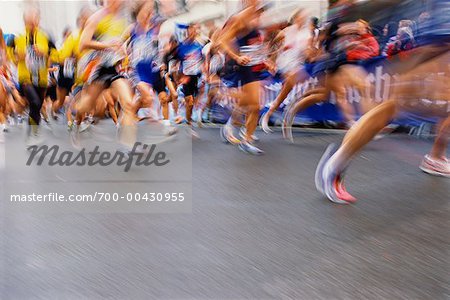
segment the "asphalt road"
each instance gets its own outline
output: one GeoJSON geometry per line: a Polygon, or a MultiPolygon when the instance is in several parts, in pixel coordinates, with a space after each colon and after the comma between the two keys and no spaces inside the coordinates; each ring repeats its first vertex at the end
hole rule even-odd
{"type": "Polygon", "coordinates": [[[260,158],[241,153],[236,147],[220,143],[218,129],[203,129],[198,131],[203,139],[193,142],[193,192],[192,213],[174,214],[67,213],[49,215],[1,211],[0,232],[1,250],[0,299],[450,299],[449,231],[450,209],[450,180],[425,175],[417,168],[421,158],[429,149],[431,142],[400,135],[394,135],[372,143],[354,162],[348,171],[347,187],[360,201],[352,206],[334,206],[315,191],[314,182],[314,169],[327,144],[340,141],[342,135],[313,132],[296,133],[296,144],[290,145],[281,140],[279,133],[262,137],[261,146],[267,153],[260,158]]]}

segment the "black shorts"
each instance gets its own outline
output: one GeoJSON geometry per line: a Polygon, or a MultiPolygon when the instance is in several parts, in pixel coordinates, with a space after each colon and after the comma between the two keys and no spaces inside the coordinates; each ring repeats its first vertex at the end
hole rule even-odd
{"type": "Polygon", "coordinates": [[[74,83],[74,78],[66,77],[64,77],[64,75],[63,68],[60,68],[58,76],[57,86],[60,88],[67,90],[69,93],[74,83]]]}
{"type": "Polygon", "coordinates": [[[57,99],[57,89],[56,85],[52,85],[47,88],[46,95],[48,98],[49,96],[52,101],[56,101],[57,99]]]}
{"type": "Polygon", "coordinates": [[[89,83],[96,82],[102,82],[105,86],[105,88],[109,88],[114,81],[120,79],[125,78],[123,74],[119,73],[116,68],[117,67],[111,66],[113,67],[98,66],[95,70],[91,75],[89,79],[89,83]]]}
{"type": "Polygon", "coordinates": [[[158,95],[163,92],[166,92],[166,86],[165,79],[162,77],[161,76],[159,72],[157,75],[156,73],[152,83],[153,90],[154,89],[158,95]]]}
{"type": "Polygon", "coordinates": [[[199,92],[198,85],[198,80],[200,76],[201,75],[185,75],[188,77],[187,81],[188,79],[187,83],[183,84],[183,92],[185,96],[185,97],[190,96],[197,96],[199,92]]]}

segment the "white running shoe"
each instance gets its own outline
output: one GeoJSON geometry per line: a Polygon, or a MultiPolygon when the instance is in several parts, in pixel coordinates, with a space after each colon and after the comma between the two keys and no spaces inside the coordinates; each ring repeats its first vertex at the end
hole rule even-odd
{"type": "Polygon", "coordinates": [[[81,133],[86,131],[87,130],[88,130],[92,123],[89,120],[85,121],[87,120],[83,121],[79,127],[79,132],[81,133]]]}
{"type": "Polygon", "coordinates": [[[356,202],[356,198],[349,194],[346,189],[344,183],[343,177],[343,173],[336,170],[330,165],[329,161],[331,157],[332,157],[336,150],[336,145],[331,143],[327,148],[320,161],[316,169],[315,178],[315,182],[317,190],[325,196],[332,202],[338,204],[350,204],[356,202]]]}
{"type": "Polygon", "coordinates": [[[8,132],[8,129],[6,124],[0,124],[0,132],[8,132]]]}
{"type": "Polygon", "coordinates": [[[283,138],[287,140],[291,143],[294,143],[294,140],[292,130],[292,124],[288,124],[290,123],[289,115],[285,118],[283,119],[282,126],[282,130],[283,138]]]}
{"type": "Polygon", "coordinates": [[[268,116],[268,112],[265,112],[262,116],[260,120],[260,126],[263,131],[268,134],[271,133],[273,133],[273,131],[274,130],[270,129],[269,124],[270,117],[268,116]]]}
{"type": "Polygon", "coordinates": [[[250,143],[246,141],[243,141],[239,143],[239,149],[246,153],[254,155],[263,155],[264,153],[264,151],[258,148],[250,143]]]}
{"type": "MultiPolygon", "coordinates": [[[[242,139],[245,139],[246,135],[246,129],[245,127],[241,127],[239,134],[242,139]]],[[[258,141],[260,140],[254,133],[251,137],[253,141],[258,141]]]]}
{"type": "Polygon", "coordinates": [[[446,158],[438,160],[433,158],[429,155],[425,155],[425,156],[420,165],[420,169],[424,172],[431,175],[445,177],[450,178],[450,163],[446,158]]]}
{"type": "Polygon", "coordinates": [[[229,143],[233,145],[236,145],[240,143],[241,141],[237,138],[235,137],[233,127],[232,125],[226,124],[220,130],[220,132],[222,139],[225,143],[229,143]]]}

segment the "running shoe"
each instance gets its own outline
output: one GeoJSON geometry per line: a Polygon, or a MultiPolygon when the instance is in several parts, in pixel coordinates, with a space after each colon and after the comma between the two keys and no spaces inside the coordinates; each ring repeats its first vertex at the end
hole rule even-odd
{"type": "Polygon", "coordinates": [[[233,145],[236,145],[240,143],[241,141],[237,138],[235,137],[233,127],[232,125],[226,124],[220,130],[221,137],[222,139],[225,143],[229,143],[233,145]]]}
{"type": "MultiPolygon", "coordinates": [[[[246,135],[246,129],[245,127],[241,127],[239,134],[242,139],[245,139],[246,135]]],[[[256,142],[260,140],[254,133],[251,137],[253,141],[257,141],[256,142]]]]}
{"type": "Polygon", "coordinates": [[[265,112],[262,116],[260,120],[260,126],[263,131],[268,134],[274,132],[272,131],[274,130],[270,129],[269,124],[270,117],[268,116],[268,112],[265,112]]]}
{"type": "Polygon", "coordinates": [[[264,151],[258,148],[250,143],[246,141],[243,141],[239,143],[239,149],[246,153],[254,155],[263,155],[264,153],[264,151]]]}
{"type": "Polygon", "coordinates": [[[177,132],[177,128],[171,124],[169,120],[164,120],[162,121],[163,129],[163,134],[167,136],[171,136],[176,134],[177,132]]]}
{"type": "Polygon", "coordinates": [[[448,178],[450,178],[450,163],[446,158],[438,160],[433,158],[429,155],[425,155],[425,156],[420,165],[420,169],[424,172],[428,174],[436,176],[440,176],[448,178]]]}
{"type": "Polygon", "coordinates": [[[17,115],[17,124],[20,126],[24,125],[23,124],[23,119],[22,115],[17,115]]]}
{"type": "Polygon", "coordinates": [[[15,118],[9,115],[8,117],[7,115],[7,124],[11,126],[15,126],[16,124],[15,118]]]}
{"type": "Polygon", "coordinates": [[[282,126],[282,130],[283,138],[287,140],[291,143],[294,143],[294,140],[292,131],[292,127],[291,114],[290,115],[289,111],[283,119],[282,126]]]}
{"type": "Polygon", "coordinates": [[[79,131],[80,133],[84,132],[89,129],[89,127],[93,124],[88,120],[84,120],[86,121],[83,121],[79,127],[79,131]]]}
{"type": "Polygon", "coordinates": [[[344,183],[343,176],[343,172],[337,172],[329,163],[330,159],[336,150],[336,145],[331,143],[328,147],[322,157],[317,167],[315,177],[315,182],[317,190],[327,197],[331,202],[339,204],[348,204],[356,202],[356,198],[349,194],[346,189],[344,183]]]}

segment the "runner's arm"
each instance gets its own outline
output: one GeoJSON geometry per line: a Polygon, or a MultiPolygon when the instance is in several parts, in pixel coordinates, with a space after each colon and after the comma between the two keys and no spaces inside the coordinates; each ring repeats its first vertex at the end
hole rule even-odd
{"type": "Polygon", "coordinates": [[[98,41],[92,40],[95,33],[96,28],[99,22],[103,16],[103,12],[99,11],[88,19],[87,23],[81,35],[80,42],[80,52],[91,49],[92,50],[102,50],[113,47],[118,47],[117,43],[115,44],[103,43],[98,41]]]}

